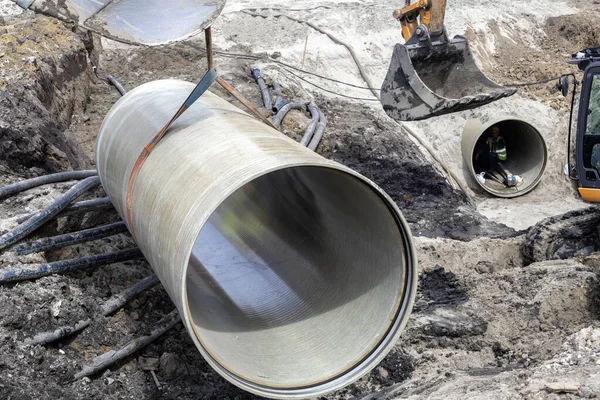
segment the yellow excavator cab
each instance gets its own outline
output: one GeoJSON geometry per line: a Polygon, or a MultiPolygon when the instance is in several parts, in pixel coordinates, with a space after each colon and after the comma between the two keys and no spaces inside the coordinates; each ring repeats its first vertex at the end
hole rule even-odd
{"type": "Polygon", "coordinates": [[[501,86],[488,79],[475,64],[466,39],[458,35],[449,40],[443,24],[446,0],[421,0],[395,11],[393,15],[400,22],[405,43],[395,45],[391,62],[381,90],[381,102],[386,113],[394,120],[403,121],[421,120],[436,116],[478,107],[494,101],[515,94],[516,89],[501,86]]]}
{"type": "MultiPolygon", "coordinates": [[[[578,82],[572,73],[574,84],[571,102],[571,115],[569,121],[568,158],[567,171],[568,175],[573,181],[577,181],[579,193],[585,201],[594,202],[600,202],[600,47],[587,48],[573,54],[569,63],[576,64],[583,73],[582,81],[578,82]],[[570,149],[571,137],[571,122],[573,118],[576,90],[579,83],[581,87],[581,93],[579,99],[575,147],[575,165],[571,165],[571,153],[570,149]]],[[[566,77],[558,81],[565,96],[568,91],[568,81],[566,77]]]]}

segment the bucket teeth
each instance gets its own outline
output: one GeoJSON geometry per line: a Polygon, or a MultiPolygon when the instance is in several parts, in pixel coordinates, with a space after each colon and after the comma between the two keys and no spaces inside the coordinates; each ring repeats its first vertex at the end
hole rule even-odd
{"type": "Polygon", "coordinates": [[[450,42],[443,40],[435,41],[426,46],[420,43],[403,45],[396,44],[387,75],[382,86],[381,101],[386,114],[397,121],[409,121],[426,119],[432,117],[475,108],[514,94],[517,89],[504,87],[493,82],[484,75],[476,65],[469,49],[466,39],[456,35],[450,42]]]}

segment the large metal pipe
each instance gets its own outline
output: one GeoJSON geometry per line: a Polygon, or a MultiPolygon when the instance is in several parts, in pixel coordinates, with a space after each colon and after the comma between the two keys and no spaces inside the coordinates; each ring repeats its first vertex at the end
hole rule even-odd
{"type": "Polygon", "coordinates": [[[486,117],[468,120],[465,126],[461,143],[463,160],[466,166],[466,174],[470,176],[469,181],[477,185],[487,192],[498,197],[511,198],[523,195],[534,189],[541,179],[547,163],[547,149],[545,141],[539,131],[533,126],[524,120],[513,117],[502,117],[491,119],[486,117]],[[504,167],[514,175],[520,175],[525,181],[518,187],[508,187],[503,184],[487,178],[484,183],[476,179],[476,175],[484,170],[477,155],[482,153],[481,149],[485,150],[488,134],[493,126],[500,128],[500,134],[506,142],[507,154],[507,160],[502,163],[504,167]]]}
{"type": "MultiPolygon", "coordinates": [[[[321,157],[216,96],[207,92],[177,121],[143,164],[133,189],[132,222],[138,244],[178,309],[194,343],[210,365],[229,381],[251,393],[274,398],[298,398],[315,397],[344,386],[361,377],[380,362],[392,348],[410,314],[416,290],[417,268],[411,233],[399,209],[389,197],[371,181],[348,168],[321,157]]],[[[104,187],[121,216],[125,217],[127,184],[133,166],[144,145],[164,126],[195,85],[168,79],[141,85],[119,100],[106,116],[97,143],[97,168],[104,187]]]]}

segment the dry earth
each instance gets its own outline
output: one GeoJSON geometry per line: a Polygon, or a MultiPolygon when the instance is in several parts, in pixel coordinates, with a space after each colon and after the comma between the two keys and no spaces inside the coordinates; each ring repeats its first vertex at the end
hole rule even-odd
{"type": "MultiPolygon", "coordinates": [[[[392,353],[366,377],[328,399],[421,398],[546,399],[600,397],[600,263],[597,225],[600,213],[594,208],[563,214],[586,206],[560,174],[564,165],[568,102],[549,85],[522,90],[520,94],[475,110],[408,124],[465,186],[466,193],[450,186],[443,168],[398,125],[385,116],[369,90],[345,87],[310,75],[302,76],[321,87],[365,100],[353,100],[322,91],[293,75],[276,60],[358,85],[366,85],[347,49],[306,25],[279,15],[310,21],[353,47],[373,86],[382,81],[392,49],[401,36],[389,4],[351,1],[319,2],[309,0],[284,3],[265,0],[230,3],[214,26],[215,45],[222,52],[216,59],[219,72],[258,107],[261,96],[249,72],[252,65],[260,66],[269,83],[280,82],[287,98],[302,101],[314,100],[328,117],[328,127],[318,153],[352,167],[381,185],[398,204],[412,228],[420,264],[419,296],[408,327],[392,353]],[[460,159],[460,134],[466,119],[485,114],[521,115],[540,129],[550,148],[549,167],[538,189],[515,200],[493,199],[471,188],[460,159]]],[[[0,398],[25,399],[54,398],[77,399],[91,398],[240,399],[253,397],[226,382],[206,364],[180,325],[138,354],[100,375],[71,383],[71,375],[97,355],[145,333],[174,307],[161,287],[154,288],[111,317],[95,319],[91,327],[71,339],[47,346],[23,347],[23,338],[98,314],[99,303],[152,272],[145,262],[126,262],[96,269],[0,287],[0,398]],[[140,356],[160,359],[157,375],[163,386],[159,392],[150,374],[140,367],[140,356]]],[[[103,118],[120,94],[91,73],[90,63],[120,79],[127,90],[157,78],[175,78],[197,81],[206,65],[201,39],[155,48],[127,46],[97,38],[56,21],[15,11],[13,4],[3,0],[0,9],[0,184],[50,172],[93,167],[95,139],[103,118]]],[[[447,27],[451,34],[466,34],[482,68],[492,78],[501,83],[536,80],[574,69],[565,64],[569,54],[581,47],[599,44],[599,6],[589,1],[534,1],[526,2],[457,0],[448,3],[447,27]]],[[[62,250],[19,257],[8,251],[0,256],[0,265],[49,261],[132,247],[132,239],[125,234],[62,250]]],[[[33,190],[0,202],[1,233],[15,226],[15,217],[42,208],[70,186],[59,184],[33,190]]],[[[119,220],[113,211],[60,218],[46,225],[36,236],[46,236],[119,220]]],[[[283,132],[298,141],[309,119],[294,110],[284,124],[283,132]]],[[[223,90],[212,88],[218,94],[235,103],[223,90]]],[[[103,195],[100,188],[89,197],[103,195]]]]}

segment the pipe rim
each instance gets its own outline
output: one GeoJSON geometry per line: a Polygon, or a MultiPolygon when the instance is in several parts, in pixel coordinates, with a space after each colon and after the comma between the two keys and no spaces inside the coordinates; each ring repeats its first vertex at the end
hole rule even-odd
{"type": "MultiPolygon", "coordinates": [[[[393,319],[379,341],[367,354],[348,369],[316,383],[299,387],[279,387],[257,383],[247,380],[232,372],[216,360],[201,341],[192,321],[187,292],[187,280],[182,286],[181,294],[185,311],[181,313],[184,324],[189,332],[195,345],[210,366],[229,382],[242,389],[256,395],[281,399],[314,397],[323,395],[344,387],[359,379],[374,368],[392,349],[406,325],[414,304],[418,279],[416,252],[413,243],[413,237],[407,222],[394,201],[377,185],[373,181],[342,165],[326,160],[324,162],[292,163],[263,171],[261,175],[252,177],[242,182],[223,196],[223,202],[236,191],[248,183],[260,177],[279,170],[300,167],[318,167],[332,169],[349,175],[372,190],[386,206],[396,222],[401,238],[404,257],[404,280],[393,319]]],[[[195,237],[199,235],[202,229],[219,204],[207,213],[207,217],[202,223],[195,237]]],[[[185,250],[186,259],[190,259],[194,243],[185,250]]],[[[184,273],[186,277],[189,265],[185,266],[184,273]]]]}
{"type": "MultiPolygon", "coordinates": [[[[493,119],[481,124],[481,119],[477,118],[469,120],[479,121],[481,128],[481,135],[492,126],[504,122],[515,121],[528,126],[536,133],[542,143],[543,151],[543,161],[542,161],[539,173],[533,182],[525,188],[521,190],[512,192],[507,192],[496,190],[483,184],[476,179],[476,172],[472,162],[467,162],[469,169],[470,175],[479,187],[488,193],[496,197],[505,198],[515,198],[526,194],[535,189],[542,179],[547,163],[548,156],[547,145],[545,140],[537,128],[527,121],[518,117],[506,116],[493,119]]],[[[467,150],[472,158],[477,141],[474,141],[472,146],[467,150]]]]}

